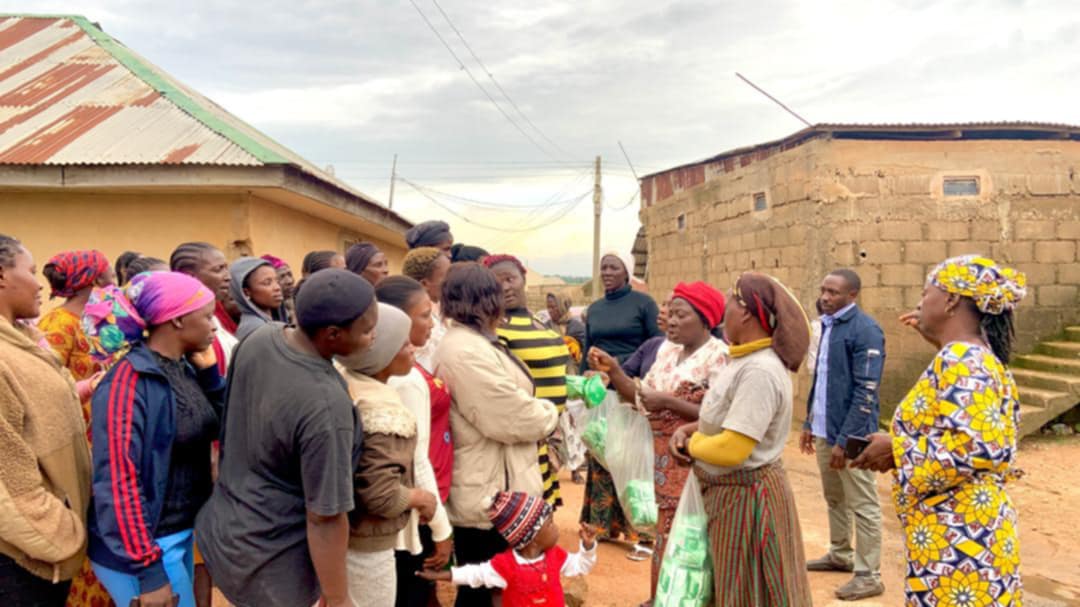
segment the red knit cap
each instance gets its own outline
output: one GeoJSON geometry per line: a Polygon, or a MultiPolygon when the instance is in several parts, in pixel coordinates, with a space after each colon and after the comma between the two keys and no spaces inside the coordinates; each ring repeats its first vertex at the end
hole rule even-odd
{"type": "Polygon", "coordinates": [[[539,497],[529,495],[523,492],[498,492],[493,499],[487,515],[495,528],[513,548],[520,548],[530,543],[535,537],[543,524],[552,512],[551,506],[539,497]]]}
{"type": "Polygon", "coordinates": [[[724,295],[719,291],[707,283],[698,281],[691,283],[679,283],[674,287],[673,298],[683,299],[702,315],[710,325],[706,328],[711,330],[720,324],[724,316],[726,304],[724,295]]]}

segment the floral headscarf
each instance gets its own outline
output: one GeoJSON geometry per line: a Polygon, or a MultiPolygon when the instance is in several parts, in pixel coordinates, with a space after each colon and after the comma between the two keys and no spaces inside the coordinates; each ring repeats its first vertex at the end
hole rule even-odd
{"type": "Polygon", "coordinates": [[[1025,274],[1014,269],[1000,266],[991,259],[975,255],[950,258],[938,265],[928,276],[928,283],[949,293],[971,298],[983,313],[991,315],[999,315],[1014,309],[1027,293],[1025,274]]]}
{"type": "Polygon", "coordinates": [[[122,288],[111,285],[104,287],[94,287],[82,315],[82,326],[91,346],[91,354],[97,361],[112,362],[124,354],[130,344],[142,339],[146,325],[125,294],[122,288]]]}

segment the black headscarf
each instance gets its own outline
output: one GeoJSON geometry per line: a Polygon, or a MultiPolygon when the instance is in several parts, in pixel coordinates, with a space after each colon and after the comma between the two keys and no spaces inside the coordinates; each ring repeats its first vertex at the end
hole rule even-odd
{"type": "Polygon", "coordinates": [[[434,220],[421,223],[408,230],[405,236],[406,242],[409,249],[425,246],[436,246],[452,238],[449,225],[445,221],[434,220]]]}
{"type": "Polygon", "coordinates": [[[360,274],[367,268],[373,257],[381,251],[373,244],[366,242],[361,242],[350,247],[346,253],[346,266],[348,270],[356,274],[360,274]]]}
{"type": "Polygon", "coordinates": [[[451,259],[452,263],[472,261],[479,262],[489,255],[487,251],[480,247],[468,245],[461,243],[457,243],[452,246],[451,251],[451,259]]]}

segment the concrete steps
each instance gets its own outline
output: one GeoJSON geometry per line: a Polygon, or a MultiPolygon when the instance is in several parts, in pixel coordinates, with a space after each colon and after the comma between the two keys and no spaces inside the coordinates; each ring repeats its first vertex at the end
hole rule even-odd
{"type": "Polygon", "coordinates": [[[1042,342],[1036,346],[1034,353],[1013,357],[1011,368],[1019,390],[1021,422],[1020,435],[1025,436],[1039,431],[1042,426],[1080,403],[1080,327],[1066,327],[1061,339],[1042,342]]]}
{"type": "Polygon", "coordinates": [[[1060,358],[1074,360],[1080,360],[1080,342],[1066,341],[1051,341],[1040,343],[1036,349],[1037,353],[1060,358]]]}
{"type": "Polygon", "coordinates": [[[1066,374],[1032,370],[1013,366],[1011,370],[1018,385],[1047,390],[1072,394],[1080,396],[1080,376],[1066,374]]]}
{"type": "Polygon", "coordinates": [[[1020,437],[1038,433],[1041,428],[1047,423],[1061,413],[1055,413],[1051,410],[1029,405],[1021,405],[1020,410],[1021,421],[1020,428],[1020,437]]]}
{"type": "Polygon", "coordinates": [[[1044,371],[1052,373],[1080,376],[1080,359],[1074,360],[1039,354],[1032,354],[1028,355],[1015,356],[1012,362],[1013,366],[1038,371],[1044,371]]]}

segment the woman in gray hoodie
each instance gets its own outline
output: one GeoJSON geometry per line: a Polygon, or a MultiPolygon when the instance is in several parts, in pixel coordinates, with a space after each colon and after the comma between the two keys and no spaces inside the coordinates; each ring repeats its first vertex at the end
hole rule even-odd
{"type": "Polygon", "coordinates": [[[241,311],[241,319],[235,334],[237,340],[242,340],[259,327],[274,320],[274,312],[279,309],[283,301],[283,294],[277,279],[276,271],[268,261],[252,257],[241,257],[230,265],[230,287],[233,297],[241,311]]]}

